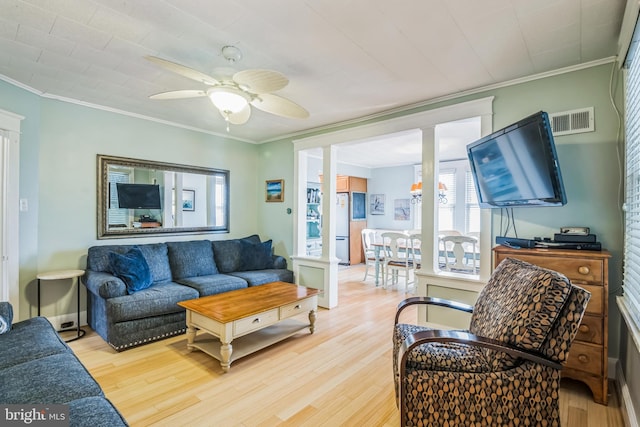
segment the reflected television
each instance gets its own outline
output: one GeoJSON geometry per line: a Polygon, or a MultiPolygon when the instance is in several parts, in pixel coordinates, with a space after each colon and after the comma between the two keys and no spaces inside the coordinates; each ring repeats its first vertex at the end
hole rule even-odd
{"type": "Polygon", "coordinates": [[[161,202],[159,185],[153,184],[137,184],[117,183],[116,187],[118,203],[118,207],[122,209],[161,209],[161,202]]]}
{"type": "Polygon", "coordinates": [[[550,206],[564,206],[567,201],[554,141],[547,112],[541,111],[467,145],[467,152],[479,202],[480,208],[496,208],[550,206]]]}

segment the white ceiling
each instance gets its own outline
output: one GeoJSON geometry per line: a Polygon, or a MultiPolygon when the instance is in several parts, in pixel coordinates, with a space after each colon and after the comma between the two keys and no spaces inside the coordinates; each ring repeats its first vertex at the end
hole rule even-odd
{"type": "Polygon", "coordinates": [[[256,143],[437,98],[519,78],[614,56],[626,0],[267,0],[0,0],[0,77],[47,97],[61,98],[142,115],[256,143]],[[290,77],[289,85],[276,93],[299,103],[311,113],[308,119],[285,119],[255,109],[249,122],[226,131],[226,123],[206,98],[165,101],[148,100],[149,95],[170,90],[203,88],[199,83],[167,71],[144,59],[144,55],[155,55],[215,76],[227,64],[220,52],[223,46],[231,44],[241,49],[244,58],[233,66],[238,70],[252,68],[274,69],[290,77]]]}

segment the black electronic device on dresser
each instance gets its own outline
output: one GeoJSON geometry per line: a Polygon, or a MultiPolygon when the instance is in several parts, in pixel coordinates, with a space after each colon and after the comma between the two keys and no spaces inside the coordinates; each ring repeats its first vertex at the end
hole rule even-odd
{"type": "Polygon", "coordinates": [[[543,248],[585,250],[598,251],[602,250],[601,243],[597,241],[596,235],[590,233],[589,227],[561,227],[560,233],[555,233],[553,239],[549,238],[534,237],[533,239],[526,239],[502,236],[496,236],[496,244],[516,249],[525,248],[543,248]]]}

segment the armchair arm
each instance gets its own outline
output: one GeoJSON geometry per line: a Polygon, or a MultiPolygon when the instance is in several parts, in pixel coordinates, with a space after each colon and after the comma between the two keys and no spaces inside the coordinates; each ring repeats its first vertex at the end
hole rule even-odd
{"type": "Polygon", "coordinates": [[[412,305],[433,305],[451,308],[469,313],[473,313],[473,306],[466,304],[444,299],[432,297],[411,297],[400,302],[397,308],[394,324],[398,324],[398,320],[401,312],[406,308],[412,305]]]}
{"type": "Polygon", "coordinates": [[[412,349],[419,345],[431,342],[441,342],[443,343],[452,342],[481,347],[490,349],[496,351],[504,352],[514,357],[524,359],[556,369],[560,370],[563,366],[561,364],[546,358],[537,353],[526,350],[492,339],[461,331],[429,330],[417,332],[407,337],[399,350],[398,357],[400,364],[401,375],[405,376],[405,370],[406,360],[412,349]]]}

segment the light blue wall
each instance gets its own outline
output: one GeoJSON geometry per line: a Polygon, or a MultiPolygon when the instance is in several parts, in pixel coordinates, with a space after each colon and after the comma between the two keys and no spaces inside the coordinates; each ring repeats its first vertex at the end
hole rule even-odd
{"type": "Polygon", "coordinates": [[[411,210],[411,216],[410,220],[395,220],[394,209],[394,201],[397,199],[411,199],[409,191],[414,180],[414,166],[396,166],[398,167],[378,168],[371,170],[371,177],[368,182],[369,195],[376,193],[385,195],[385,206],[384,215],[368,215],[368,227],[373,228],[400,230],[407,230],[414,229],[414,218],[416,205],[412,205],[411,210]]]}

